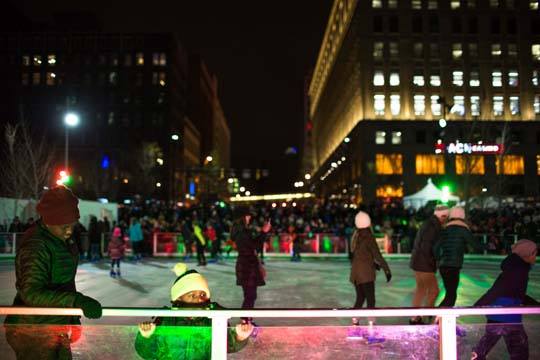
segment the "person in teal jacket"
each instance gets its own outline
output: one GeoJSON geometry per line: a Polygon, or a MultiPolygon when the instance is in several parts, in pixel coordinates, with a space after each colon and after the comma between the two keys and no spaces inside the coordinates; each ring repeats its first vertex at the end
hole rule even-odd
{"type": "Polygon", "coordinates": [[[460,272],[463,264],[464,254],[468,245],[472,244],[473,238],[469,226],[465,221],[465,210],[461,207],[453,207],[449,213],[449,219],[441,233],[441,240],[434,245],[434,253],[444,285],[446,293],[444,298],[438,307],[453,307],[456,303],[460,272]]]}
{"type": "MultiPolygon", "coordinates": [[[[139,323],[135,346],[137,353],[144,359],[171,359],[202,360],[211,358],[211,319],[207,318],[172,317],[159,317],[150,322],[139,323]]],[[[171,295],[172,309],[202,309],[211,310],[224,309],[219,304],[210,301],[210,292],[206,279],[195,270],[187,270],[187,265],[179,263],[173,268],[178,277],[171,288],[171,295]]],[[[253,330],[253,324],[239,324],[234,329],[228,328],[228,352],[235,352],[240,350],[246,345],[253,330]]]]}
{"type": "Polygon", "coordinates": [[[129,236],[132,246],[133,255],[135,260],[140,260],[142,257],[141,253],[142,253],[142,242],[144,238],[141,225],[138,218],[132,218],[130,226],[128,230],[129,236]]]}

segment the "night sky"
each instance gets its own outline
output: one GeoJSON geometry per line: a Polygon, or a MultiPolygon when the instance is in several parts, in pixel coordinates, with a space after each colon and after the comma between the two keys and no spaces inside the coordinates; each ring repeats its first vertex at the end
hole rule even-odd
{"type": "Polygon", "coordinates": [[[254,193],[291,190],[299,169],[299,158],[284,155],[285,149],[290,146],[300,147],[302,134],[304,80],[314,66],[333,0],[296,1],[149,1],[101,0],[85,2],[61,0],[52,1],[22,0],[14,5],[33,21],[51,22],[53,13],[79,11],[95,13],[102,23],[104,32],[175,32],[190,51],[200,53],[219,80],[219,94],[232,134],[231,152],[232,156],[232,167],[240,169],[265,167],[270,169],[270,178],[252,189],[254,193]]]}

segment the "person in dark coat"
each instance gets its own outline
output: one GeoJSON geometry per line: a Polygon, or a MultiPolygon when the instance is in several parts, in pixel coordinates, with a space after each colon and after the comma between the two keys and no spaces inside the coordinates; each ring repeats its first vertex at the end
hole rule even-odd
{"type": "MultiPolygon", "coordinates": [[[[351,250],[353,255],[352,264],[350,275],[350,282],[355,286],[356,294],[356,300],[354,306],[355,309],[360,309],[367,299],[367,308],[375,308],[375,289],[376,269],[383,269],[388,283],[392,276],[389,266],[382,256],[371,229],[371,219],[367,213],[360,211],[355,218],[355,224],[356,228],[351,240],[351,250]]],[[[353,325],[359,325],[359,320],[353,317],[353,325]]]]}
{"type": "MultiPolygon", "coordinates": [[[[532,241],[524,239],[519,241],[512,246],[512,254],[506,257],[501,264],[502,271],[491,288],[476,302],[473,306],[503,306],[512,307],[522,305],[530,305],[539,306],[539,302],[527,295],[528,277],[532,266],[536,261],[538,250],[537,245],[532,241]]],[[[496,345],[500,338],[504,338],[510,358],[514,360],[529,359],[528,338],[522,323],[522,316],[518,314],[507,314],[503,315],[487,315],[487,322],[484,335],[473,349],[472,360],[485,360],[491,349],[496,345]]]]}
{"type": "Polygon", "coordinates": [[[84,259],[85,252],[89,249],[85,249],[85,247],[82,240],[82,234],[86,232],[86,230],[84,226],[79,222],[78,220],[73,228],[72,238],[78,248],[81,261],[84,259]]]}
{"type": "Polygon", "coordinates": [[[449,218],[442,231],[440,241],[435,244],[434,248],[434,252],[445,289],[445,296],[443,300],[439,305],[441,307],[454,307],[457,297],[457,291],[459,283],[460,273],[463,264],[464,254],[467,246],[472,244],[473,237],[468,225],[465,221],[465,210],[461,207],[453,207],[449,212],[449,218]]]}
{"type": "MultiPolygon", "coordinates": [[[[236,243],[238,254],[236,265],[236,273],[237,285],[242,286],[244,298],[242,305],[242,309],[249,309],[254,308],[255,301],[257,297],[257,286],[265,286],[265,278],[264,269],[257,255],[257,249],[266,238],[271,228],[270,222],[266,222],[263,226],[260,233],[255,232],[250,226],[252,216],[248,208],[240,208],[236,210],[237,215],[237,219],[232,226],[231,233],[231,239],[236,243]]],[[[244,322],[251,322],[251,319],[243,319],[244,322]]]]}
{"type": "Polygon", "coordinates": [[[15,216],[12,222],[9,227],[8,232],[13,233],[20,233],[25,231],[24,226],[20,220],[18,216],[15,216]]]}
{"type": "MultiPolygon", "coordinates": [[[[439,289],[436,274],[436,261],[433,252],[434,245],[438,242],[443,223],[445,223],[449,213],[448,207],[443,205],[438,205],[435,209],[434,214],[423,223],[416,236],[414,243],[410,261],[410,267],[415,273],[416,285],[412,303],[413,307],[433,307],[439,293],[439,289]]],[[[422,324],[424,320],[419,316],[410,319],[410,324],[422,324]]]]}
{"type": "Polygon", "coordinates": [[[183,222],[181,229],[181,231],[184,242],[186,254],[185,255],[186,260],[190,258],[192,258],[191,257],[193,253],[192,249],[193,241],[193,230],[191,222],[189,218],[186,218],[183,222]]]}
{"type": "Polygon", "coordinates": [[[102,257],[101,252],[101,232],[100,227],[98,221],[96,217],[92,215],[90,218],[90,221],[88,231],[88,238],[90,249],[88,256],[88,260],[93,261],[97,261],[102,257]]]}
{"type": "MultiPolygon", "coordinates": [[[[36,207],[41,219],[25,233],[15,258],[16,285],[17,292],[12,306],[71,308],[81,308],[87,318],[101,318],[102,310],[100,303],[94,299],[77,292],[75,282],[75,278],[78,262],[78,249],[71,237],[73,227],[79,218],[78,200],[69,189],[62,186],[47,190],[36,207]]],[[[15,352],[17,359],[71,359],[70,342],[76,341],[80,335],[80,321],[78,316],[12,315],[8,315],[5,321],[6,339],[15,352]]]]}

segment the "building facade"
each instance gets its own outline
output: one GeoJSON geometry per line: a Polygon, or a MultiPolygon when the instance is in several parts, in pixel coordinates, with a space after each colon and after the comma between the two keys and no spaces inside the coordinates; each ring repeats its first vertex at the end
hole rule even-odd
{"type": "Polygon", "coordinates": [[[537,1],[457,0],[438,1],[422,0],[401,1],[393,0],[336,0],[333,6],[308,92],[311,127],[306,135],[314,138],[309,169],[312,175],[311,186],[325,194],[353,192],[364,200],[372,200],[378,197],[400,197],[414,192],[426,184],[426,177],[434,177],[439,182],[452,182],[458,194],[476,195],[480,192],[495,194],[538,196],[540,192],[538,181],[540,116],[540,17],[537,1]],[[497,187],[475,186],[476,178],[493,180],[498,177],[497,187]],[[493,148],[473,146],[479,144],[499,145],[495,154],[482,150],[493,148]],[[461,144],[470,144],[464,153],[461,144]],[[483,163],[481,167],[462,166],[483,163]],[[456,143],[461,152],[456,154],[456,143]]]}

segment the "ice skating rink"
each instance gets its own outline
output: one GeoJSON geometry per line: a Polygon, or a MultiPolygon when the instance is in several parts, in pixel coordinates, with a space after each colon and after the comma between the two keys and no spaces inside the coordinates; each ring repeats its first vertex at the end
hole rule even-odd
{"type": "MultiPolygon", "coordinates": [[[[258,337],[241,352],[230,356],[235,359],[312,359],[367,359],[377,357],[384,359],[437,359],[438,339],[432,335],[436,328],[430,326],[408,327],[406,318],[377,319],[379,333],[387,340],[382,344],[367,345],[365,340],[347,340],[347,327],[351,319],[255,319],[262,329],[258,337]]],[[[353,286],[348,282],[350,267],[348,260],[335,258],[325,259],[306,258],[301,262],[292,262],[284,258],[266,258],[267,285],[258,289],[257,308],[347,308],[352,306],[355,298],[353,286]]],[[[108,261],[80,264],[76,278],[78,291],[97,299],[106,307],[161,307],[169,305],[169,290],[175,276],[171,269],[179,259],[147,258],[138,263],[127,261],[122,263],[122,279],[110,279],[108,261]]],[[[412,293],[415,285],[413,273],[408,267],[408,259],[388,259],[393,275],[392,282],[386,283],[383,272],[378,273],[376,288],[377,307],[410,307],[412,293]]],[[[482,261],[465,259],[458,291],[457,306],[470,306],[490,287],[499,273],[499,260],[482,261]]],[[[235,282],[235,258],[198,268],[193,261],[187,263],[208,278],[213,300],[228,308],[239,308],[242,302],[242,292],[235,282]]],[[[12,260],[2,260],[0,264],[0,305],[10,305],[15,294],[15,274],[12,260]]],[[[465,356],[483,333],[485,319],[480,316],[457,319],[470,334],[459,341],[460,355],[465,356]]],[[[98,320],[83,319],[84,325],[107,324],[108,330],[131,337],[137,333],[134,326],[111,326],[115,324],[135,324],[142,319],[119,319],[105,318],[98,320]]],[[[540,339],[540,318],[527,317],[525,321],[530,343],[531,359],[540,357],[535,345],[540,339]]],[[[540,271],[536,268],[530,272],[529,295],[540,300],[540,271]]],[[[489,359],[508,359],[502,338],[489,359]]],[[[94,358],[83,356],[85,350],[74,347],[75,358],[94,358]]],[[[137,358],[136,353],[124,352],[122,358],[137,358]]],[[[7,345],[0,333],[0,348],[7,345]]],[[[438,301],[445,295],[440,281],[441,294],[438,301]]],[[[100,351],[94,348],[93,354],[97,356],[100,351]]],[[[110,344],[108,352],[115,347],[110,344]]]]}

